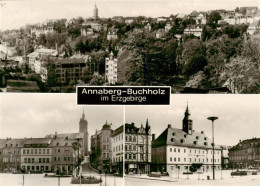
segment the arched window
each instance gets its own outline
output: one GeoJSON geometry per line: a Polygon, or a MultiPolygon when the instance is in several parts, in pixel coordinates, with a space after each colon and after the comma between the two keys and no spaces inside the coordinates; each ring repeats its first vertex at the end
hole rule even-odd
{"type": "Polygon", "coordinates": [[[130,135],[129,137],[129,141],[132,141],[132,137],[130,135]]]}

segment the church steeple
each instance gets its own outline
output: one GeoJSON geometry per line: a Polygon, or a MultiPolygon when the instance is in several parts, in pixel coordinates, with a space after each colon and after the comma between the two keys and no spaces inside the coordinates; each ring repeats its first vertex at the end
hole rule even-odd
{"type": "Polygon", "coordinates": [[[95,2],[94,10],[93,17],[94,19],[98,19],[98,9],[96,5],[96,0],[95,2]]]}
{"type": "Polygon", "coordinates": [[[83,107],[83,112],[82,117],[83,121],[85,118],[84,109],[83,107]]]}
{"type": "Polygon", "coordinates": [[[193,126],[192,122],[193,123],[191,119],[188,117],[191,115],[189,111],[188,104],[187,102],[187,106],[184,114],[183,123],[183,131],[187,133],[188,134],[192,134],[193,132],[193,126]]]}

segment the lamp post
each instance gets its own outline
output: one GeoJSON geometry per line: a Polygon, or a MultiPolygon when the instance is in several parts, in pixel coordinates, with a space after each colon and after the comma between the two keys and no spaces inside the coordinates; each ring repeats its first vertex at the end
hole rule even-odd
{"type": "Polygon", "coordinates": [[[215,180],[215,168],[214,165],[215,167],[214,163],[215,159],[214,158],[214,145],[215,147],[214,140],[214,121],[218,119],[218,117],[214,116],[210,116],[212,117],[208,117],[207,119],[212,121],[212,140],[213,146],[212,144],[213,148],[213,180],[215,180]]]}
{"type": "Polygon", "coordinates": [[[80,138],[76,138],[77,142],[78,155],[77,153],[78,157],[77,155],[77,166],[78,164],[77,171],[77,177],[79,175],[80,171],[80,166],[79,153],[79,142],[80,138]]]}

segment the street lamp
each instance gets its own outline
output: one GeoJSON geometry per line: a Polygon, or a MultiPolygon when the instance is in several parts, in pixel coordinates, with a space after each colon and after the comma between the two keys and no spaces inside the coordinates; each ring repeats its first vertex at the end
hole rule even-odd
{"type": "Polygon", "coordinates": [[[215,167],[214,163],[214,159],[215,161],[214,156],[214,145],[215,147],[214,140],[214,121],[218,119],[218,117],[214,116],[210,116],[212,117],[208,117],[207,119],[212,121],[212,140],[213,146],[212,144],[213,148],[213,180],[215,180],[215,168],[214,165],[215,167]]]}
{"type": "Polygon", "coordinates": [[[77,142],[78,155],[77,160],[78,167],[77,168],[77,175],[79,175],[80,171],[80,166],[79,153],[79,145],[80,147],[79,140],[82,138],[76,138],[77,142]]]}

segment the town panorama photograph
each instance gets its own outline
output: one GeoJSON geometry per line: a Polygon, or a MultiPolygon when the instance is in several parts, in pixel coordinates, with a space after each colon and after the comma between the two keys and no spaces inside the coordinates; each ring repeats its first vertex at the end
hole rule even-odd
{"type": "Polygon", "coordinates": [[[240,93],[247,94],[260,92],[260,2],[256,0],[155,0],[75,0],[71,1],[63,0],[0,0],[0,92],[54,92],[73,93],[78,85],[103,85],[144,86],[148,85],[157,86],[171,86],[173,93],[240,93]]]}

